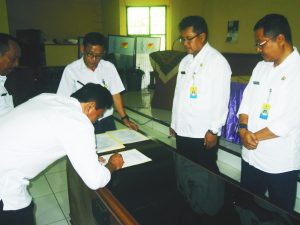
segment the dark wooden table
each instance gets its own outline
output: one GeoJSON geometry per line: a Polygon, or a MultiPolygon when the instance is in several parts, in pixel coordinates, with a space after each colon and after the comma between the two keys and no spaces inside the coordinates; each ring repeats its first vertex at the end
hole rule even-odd
{"type": "Polygon", "coordinates": [[[137,224],[148,225],[213,225],[228,224],[233,225],[268,224],[289,224],[293,225],[300,224],[299,214],[291,215],[264,200],[257,197],[240,188],[238,183],[221,174],[215,174],[177,154],[174,150],[156,141],[150,140],[127,145],[125,149],[136,149],[153,160],[143,164],[125,168],[112,174],[112,179],[106,187],[95,191],[88,190],[69,163],[67,167],[71,223],[75,225],[99,225],[120,224],[133,225],[137,224]]]}

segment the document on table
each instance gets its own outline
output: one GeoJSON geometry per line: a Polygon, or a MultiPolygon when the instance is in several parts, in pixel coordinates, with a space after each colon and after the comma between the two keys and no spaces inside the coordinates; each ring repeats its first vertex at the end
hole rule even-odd
{"type": "Polygon", "coordinates": [[[141,141],[142,141],[150,139],[145,136],[134,130],[128,129],[119,129],[121,130],[116,130],[107,132],[109,135],[113,137],[117,140],[118,140],[123,144],[128,144],[141,141]]]}
{"type": "MultiPolygon", "coordinates": [[[[132,149],[130,150],[119,152],[119,154],[121,154],[123,158],[124,162],[123,168],[132,166],[144,163],[151,161],[152,161],[152,159],[146,156],[137,150],[136,149],[132,149]]],[[[107,163],[109,158],[112,154],[109,154],[101,156],[106,160],[105,162],[107,163]]]]}
{"type": "Polygon", "coordinates": [[[122,143],[115,139],[111,136],[106,133],[101,133],[103,134],[99,134],[95,135],[96,141],[96,152],[98,153],[110,151],[118,149],[125,148],[125,147],[122,143]]]}

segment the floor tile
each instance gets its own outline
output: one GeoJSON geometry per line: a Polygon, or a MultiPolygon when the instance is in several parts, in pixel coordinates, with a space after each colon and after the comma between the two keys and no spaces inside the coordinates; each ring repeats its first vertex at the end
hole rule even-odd
{"type": "Polygon", "coordinates": [[[68,192],[66,189],[66,191],[55,193],[55,196],[57,200],[59,205],[63,212],[66,218],[69,218],[70,210],[69,205],[69,201],[68,192]]]}
{"type": "Polygon", "coordinates": [[[300,213],[300,199],[298,198],[297,197],[295,204],[295,211],[299,213],[300,213]]]}
{"type": "Polygon", "coordinates": [[[44,175],[42,175],[34,179],[31,183],[29,187],[29,191],[32,197],[34,198],[43,196],[48,195],[53,193],[44,175]]]}
{"type": "Polygon", "coordinates": [[[226,176],[230,177],[235,180],[239,182],[240,180],[240,171],[221,161],[217,161],[217,164],[221,173],[226,175],[226,176]]]}
{"type": "Polygon", "coordinates": [[[36,224],[39,225],[44,225],[59,221],[65,219],[64,215],[59,206],[53,193],[52,195],[49,195],[37,198],[34,198],[34,202],[36,206],[35,216],[36,218],[36,224]]]}
{"type": "Polygon", "coordinates": [[[66,171],[64,171],[60,172],[47,174],[45,174],[46,178],[49,183],[51,188],[54,193],[65,191],[67,190],[67,180],[66,171]]]}

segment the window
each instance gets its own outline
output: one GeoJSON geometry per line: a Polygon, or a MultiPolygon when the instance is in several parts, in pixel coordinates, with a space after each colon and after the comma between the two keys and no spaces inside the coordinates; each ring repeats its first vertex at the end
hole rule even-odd
{"type": "Polygon", "coordinates": [[[166,6],[156,6],[154,7],[127,7],[127,27],[128,35],[140,36],[159,37],[161,38],[161,46],[160,50],[165,50],[166,40],[166,6]]]}

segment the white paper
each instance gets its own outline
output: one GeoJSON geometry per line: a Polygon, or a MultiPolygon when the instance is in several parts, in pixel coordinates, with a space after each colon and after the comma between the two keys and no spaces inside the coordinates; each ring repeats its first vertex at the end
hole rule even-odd
{"type": "Polygon", "coordinates": [[[96,141],[96,149],[97,153],[105,152],[114,150],[124,148],[126,147],[121,143],[110,136],[106,133],[101,133],[103,134],[99,134],[95,135],[96,141]]]}
{"type": "Polygon", "coordinates": [[[121,130],[116,130],[107,132],[108,134],[114,138],[119,141],[123,144],[135,143],[136,142],[147,140],[150,139],[145,136],[134,130],[128,129],[119,129],[121,130]]]}
{"type": "MultiPolygon", "coordinates": [[[[136,149],[132,149],[130,150],[119,152],[119,154],[121,154],[123,158],[124,162],[123,168],[132,166],[144,163],[151,161],[152,161],[152,159],[146,156],[137,150],[136,149]]],[[[102,156],[105,160],[106,163],[104,165],[107,163],[109,158],[112,154],[108,154],[102,156]]]]}

